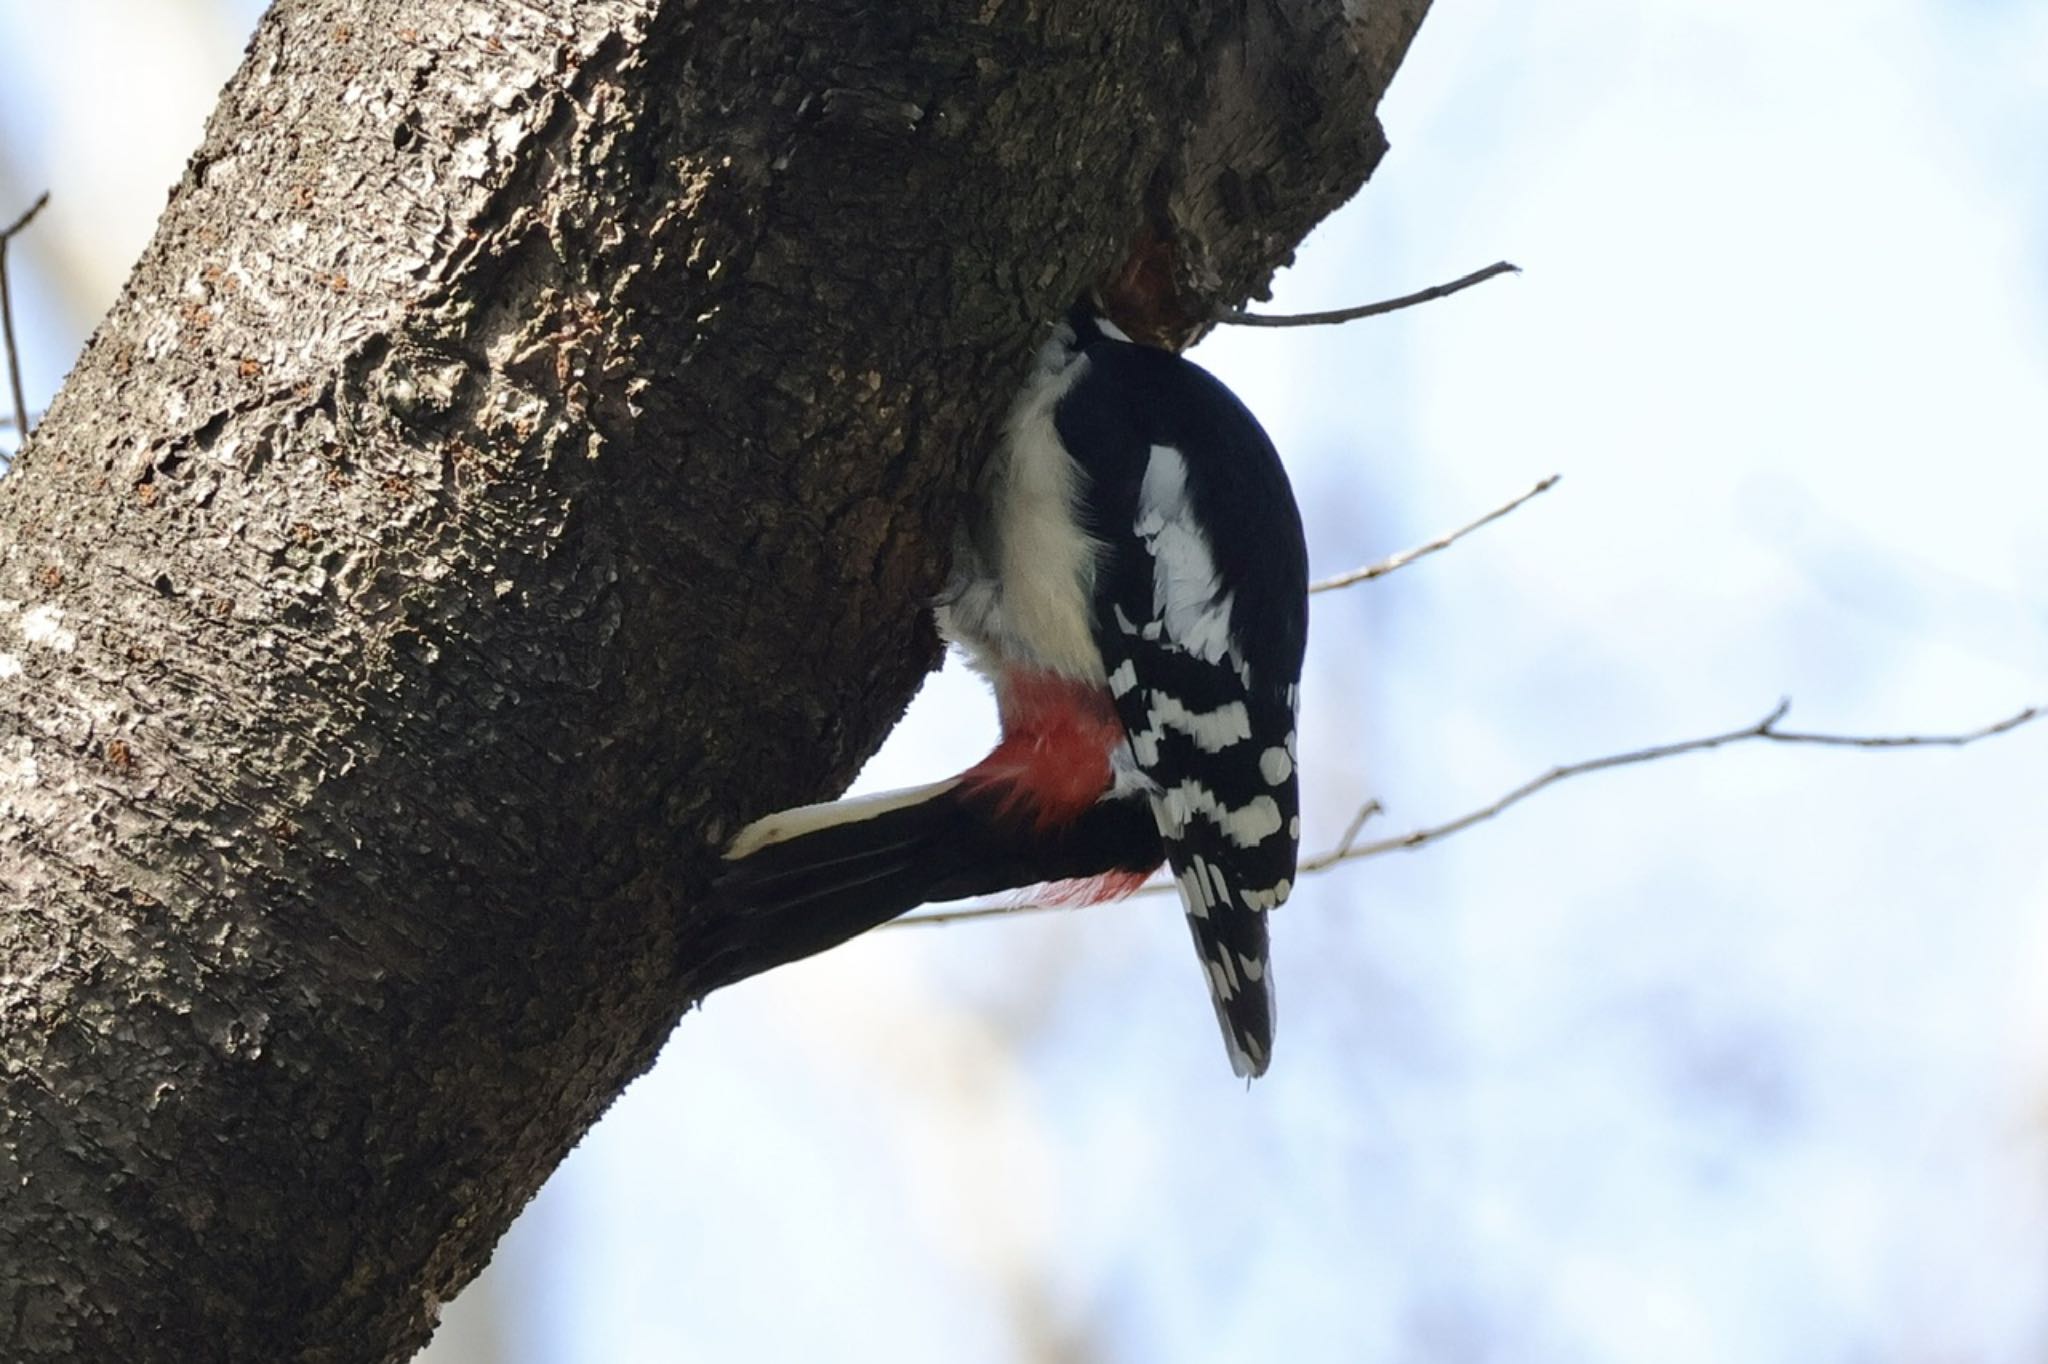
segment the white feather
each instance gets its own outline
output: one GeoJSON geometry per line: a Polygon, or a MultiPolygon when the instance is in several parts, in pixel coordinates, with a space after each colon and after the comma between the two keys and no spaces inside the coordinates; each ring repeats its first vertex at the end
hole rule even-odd
{"type": "Polygon", "coordinates": [[[1168,727],[1187,734],[1201,752],[1214,753],[1251,737],[1251,727],[1248,709],[1242,701],[1231,701],[1211,711],[1192,710],[1178,699],[1162,692],[1152,691],[1147,696],[1150,739],[1155,756],[1158,738],[1168,727]]]}
{"type": "Polygon", "coordinates": [[[1232,595],[1222,590],[1209,544],[1195,514],[1189,494],[1185,460],[1174,446],[1154,445],[1141,484],[1135,530],[1144,539],[1154,561],[1154,610],[1166,638],[1202,661],[1219,662],[1231,648],[1232,595]]]}
{"type": "Polygon", "coordinates": [[[1078,512],[1084,475],[1063,446],[1054,420],[1058,404],[1086,372],[1087,359],[1073,349],[1073,331],[1062,325],[1048,341],[1006,421],[1002,443],[987,469],[980,501],[992,517],[957,558],[955,583],[940,608],[941,631],[966,647],[977,666],[991,675],[1021,662],[1084,681],[1103,682],[1104,666],[1093,636],[1090,606],[1101,545],[1084,532],[1078,512]]]}
{"type": "Polygon", "coordinates": [[[1190,778],[1162,791],[1155,801],[1155,813],[1162,831],[1170,836],[1178,835],[1196,815],[1203,815],[1215,822],[1223,833],[1240,847],[1252,847],[1280,830],[1283,823],[1277,802],[1270,796],[1260,795],[1238,809],[1228,808],[1211,792],[1190,778]]]}
{"type": "Polygon", "coordinates": [[[860,822],[925,802],[955,787],[959,778],[950,778],[944,781],[846,800],[795,807],[765,816],[742,829],[723,855],[726,861],[742,859],[764,847],[832,827],[860,822]]]}

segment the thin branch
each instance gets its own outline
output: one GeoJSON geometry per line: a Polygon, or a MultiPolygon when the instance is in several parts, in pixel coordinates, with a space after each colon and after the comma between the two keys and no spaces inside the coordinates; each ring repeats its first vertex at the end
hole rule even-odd
{"type": "Polygon", "coordinates": [[[1340,854],[1347,853],[1354,846],[1359,835],[1368,821],[1383,812],[1382,804],[1375,798],[1365,802],[1354,815],[1336,846],[1336,851],[1340,854]]]}
{"type": "Polygon", "coordinates": [[[7,271],[7,249],[13,238],[27,228],[48,201],[49,193],[45,190],[13,223],[0,232],[0,338],[4,338],[14,417],[14,428],[25,441],[30,428],[21,375],[7,271]]]}
{"type": "Polygon", "coordinates": [[[14,222],[4,229],[0,229],[0,243],[8,240],[22,232],[27,227],[46,205],[50,196],[47,190],[40,194],[37,198],[14,222]]]}
{"type": "Polygon", "coordinates": [[[1418,560],[1445,549],[1474,532],[1507,515],[1556,485],[1561,479],[1561,474],[1552,474],[1520,495],[1471,522],[1422,545],[1400,552],[1376,563],[1312,583],[1308,589],[1311,594],[1339,589],[1381,577],[1418,560]]]}
{"type": "Polygon", "coordinates": [[[1520,272],[1520,267],[1505,261],[1501,261],[1450,282],[1429,287],[1408,295],[1344,309],[1288,315],[1256,314],[1235,310],[1220,311],[1216,320],[1224,324],[1269,327],[1292,327],[1337,324],[1385,314],[1447,297],[1503,274],[1520,272]]]}
{"type": "Polygon", "coordinates": [[[1777,727],[1791,708],[1787,698],[1755,725],[1709,736],[1655,746],[1554,767],[1489,804],[1450,821],[1392,838],[1335,850],[1301,861],[1299,871],[1308,875],[1348,861],[1426,846],[1493,818],[1549,786],[1585,774],[1754,741],[1874,749],[1947,746],[1956,748],[2015,729],[2040,717],[2045,708],[2031,706],[1993,724],[1959,734],[1939,735],[1871,736],[1840,735],[1784,730],[1777,727]]]}
{"type": "MultiPolygon", "coordinates": [[[[1347,862],[1424,847],[1490,820],[1552,785],[1586,774],[1756,741],[1880,750],[1929,747],[1960,747],[2015,730],[2048,714],[2048,706],[2030,706],[1995,723],[1960,733],[1939,735],[1863,736],[1785,730],[1778,727],[1791,708],[1788,698],[1753,725],[1716,734],[1624,752],[1554,767],[1487,804],[1449,821],[1373,842],[1357,843],[1358,832],[1381,807],[1375,799],[1362,806],[1337,844],[1327,851],[1299,861],[1298,876],[1315,875],[1347,862]]],[[[887,926],[926,926],[1080,907],[1075,905],[1023,902],[980,905],[902,918],[887,926]]],[[[1171,881],[1155,881],[1134,894],[1160,894],[1172,889],[1171,881]]]]}

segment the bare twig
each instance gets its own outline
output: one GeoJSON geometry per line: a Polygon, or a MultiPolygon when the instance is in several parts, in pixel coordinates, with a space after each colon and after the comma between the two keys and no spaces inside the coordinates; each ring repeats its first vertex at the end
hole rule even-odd
{"type": "Polygon", "coordinates": [[[25,441],[30,428],[19,364],[19,355],[13,323],[12,304],[7,271],[7,248],[15,236],[26,229],[48,201],[50,195],[45,190],[13,223],[0,232],[0,337],[4,337],[14,417],[14,428],[25,441]]]}
{"type": "Polygon", "coordinates": [[[1347,853],[1354,845],[1357,838],[1369,820],[1383,812],[1383,808],[1377,799],[1369,799],[1356,811],[1335,848],[1338,853],[1347,853]]]}
{"type": "Polygon", "coordinates": [[[1224,311],[1217,315],[1217,321],[1225,324],[1270,327],[1291,327],[1336,324],[1384,314],[1444,298],[1506,273],[1519,273],[1519,267],[1504,260],[1449,282],[1429,287],[1408,295],[1344,309],[1288,315],[1255,314],[1237,310],[1224,311]]]}
{"type": "Polygon", "coordinates": [[[1418,560],[1447,548],[1463,538],[1510,513],[1556,485],[1562,476],[1554,473],[1515,498],[1467,524],[1426,543],[1398,553],[1376,563],[1312,583],[1309,588],[1311,594],[1339,589],[1381,577],[1418,560]]]}
{"type": "Polygon", "coordinates": [[[1874,749],[1947,746],[1959,747],[2018,728],[2042,716],[2043,707],[2030,706],[1998,722],[1971,731],[1947,735],[1860,736],[1791,731],[1777,728],[1791,707],[1788,698],[1754,725],[1713,735],[1630,751],[1555,767],[1507,793],[1490,804],[1447,822],[1376,842],[1341,847],[1301,861],[1299,871],[1308,875],[1348,861],[1425,846],[1491,819],[1554,783],[1590,773],[1753,741],[1874,749]]]}
{"type": "Polygon", "coordinates": [[[46,189],[14,222],[4,229],[0,229],[0,241],[8,240],[24,230],[48,203],[49,193],[46,189]]]}
{"type": "MultiPolygon", "coordinates": [[[[1372,842],[1358,843],[1356,838],[1366,821],[1381,810],[1377,800],[1364,803],[1337,844],[1325,852],[1300,860],[1298,875],[1312,875],[1348,862],[1426,846],[1490,820],[1550,786],[1586,774],[1756,741],[1777,743],[1889,750],[1925,747],[1960,747],[2020,728],[2048,714],[2048,707],[2030,706],[1995,723],[1960,733],[1940,735],[1859,736],[1787,730],[1778,727],[1790,710],[1790,700],[1783,700],[1757,723],[1726,732],[1614,754],[1554,767],[1483,806],[1449,821],[1372,842]]],[[[926,926],[1078,907],[1073,905],[1023,902],[980,905],[902,918],[890,926],[926,926]]],[[[1141,888],[1136,895],[1159,894],[1171,889],[1171,882],[1159,881],[1141,888]]]]}

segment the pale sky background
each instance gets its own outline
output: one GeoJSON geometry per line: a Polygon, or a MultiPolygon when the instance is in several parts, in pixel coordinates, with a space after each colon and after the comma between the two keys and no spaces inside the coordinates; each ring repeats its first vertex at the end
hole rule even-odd
{"type": "MultiPolygon", "coordinates": [[[[434,1364],[670,1364],[674,1361],[1304,1361],[1559,1364],[2018,1364],[2048,1353],[2048,727],[1965,750],[1887,754],[1749,747],[1570,782],[1451,842],[1308,881],[1275,923],[1282,1022],[1272,1074],[1249,1091],[1232,1079],[1171,902],[867,939],[712,998],[546,1188],[426,1358],[434,1364]]],[[[1382,111],[1395,147],[1367,194],[1310,238],[1272,306],[1322,309],[1405,291],[1507,256],[1527,272],[1426,309],[1341,329],[1223,334],[1198,353],[1261,414],[1293,469],[1319,574],[1354,566],[1448,529],[1557,471],[1559,488],[1442,557],[1316,604],[1302,743],[1315,848],[1369,795],[1384,801],[1383,834],[1461,814],[1555,763],[1745,724],[1790,694],[1795,725],[1860,733],[1965,730],[2048,698],[2048,4],[1987,1],[1439,0],[1382,111]]],[[[39,406],[138,252],[259,7],[243,0],[0,0],[0,219],[47,185],[54,204],[14,258],[39,406]]],[[[978,686],[952,671],[932,685],[863,782],[901,785],[965,766],[992,725],[978,686]]]]}

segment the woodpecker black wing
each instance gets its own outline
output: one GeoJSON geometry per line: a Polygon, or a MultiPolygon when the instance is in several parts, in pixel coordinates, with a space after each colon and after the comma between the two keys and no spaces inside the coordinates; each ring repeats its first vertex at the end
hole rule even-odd
{"type": "Polygon", "coordinates": [[[1306,554],[1299,516],[1278,455],[1250,412],[1214,377],[1177,355],[1101,337],[1081,328],[1088,367],[1061,403],[1056,417],[1063,443],[1088,473],[1088,530],[1101,546],[1093,592],[1094,634],[1139,780],[1150,802],[1205,970],[1235,1071],[1248,1077],[1263,1073],[1270,1059],[1274,1024],[1266,912],[1286,900],[1295,877],[1299,834],[1295,717],[1306,630],[1306,554]]]}

